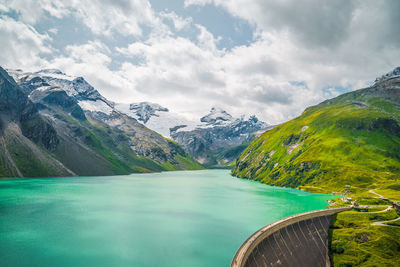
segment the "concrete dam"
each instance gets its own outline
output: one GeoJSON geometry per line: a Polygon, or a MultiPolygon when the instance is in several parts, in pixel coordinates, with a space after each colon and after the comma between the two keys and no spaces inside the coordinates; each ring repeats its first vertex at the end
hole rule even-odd
{"type": "Polygon", "coordinates": [[[351,209],[350,207],[327,209],[309,212],[296,215],[277,221],[262,228],[249,237],[238,250],[230,266],[235,267],[290,266],[319,266],[323,267],[330,266],[330,262],[328,254],[328,232],[330,223],[333,215],[339,212],[351,209]]]}

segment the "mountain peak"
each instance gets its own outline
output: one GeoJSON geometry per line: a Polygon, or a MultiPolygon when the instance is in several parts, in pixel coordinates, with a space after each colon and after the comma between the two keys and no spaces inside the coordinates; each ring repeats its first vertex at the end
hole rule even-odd
{"type": "Polygon", "coordinates": [[[218,107],[212,107],[209,114],[208,114],[200,119],[200,121],[205,123],[210,124],[217,125],[224,124],[227,122],[231,122],[233,119],[233,117],[228,113],[224,110],[218,107]]]}
{"type": "Polygon", "coordinates": [[[83,109],[93,112],[101,112],[109,115],[112,112],[114,104],[106,99],[91,85],[82,77],[78,77],[70,76],[57,69],[44,69],[34,72],[24,72],[21,70],[9,70],[9,73],[12,75],[19,85],[30,98],[37,96],[41,96],[42,97],[48,93],[55,90],[55,89],[65,91],[66,94],[76,100],[83,109]]]}
{"type": "Polygon", "coordinates": [[[383,80],[385,80],[389,78],[400,76],[400,67],[396,67],[395,69],[390,72],[389,72],[385,74],[380,77],[376,78],[375,83],[379,82],[383,80]]]}
{"type": "Polygon", "coordinates": [[[145,123],[153,116],[160,116],[156,113],[159,112],[169,112],[168,108],[163,107],[160,105],[155,103],[147,102],[141,102],[137,103],[131,103],[129,109],[132,111],[138,116],[138,120],[139,120],[145,123]]]}
{"type": "Polygon", "coordinates": [[[0,66],[0,77],[2,77],[12,84],[15,85],[16,85],[16,83],[14,79],[9,75],[8,71],[4,69],[0,66]]]}
{"type": "Polygon", "coordinates": [[[65,73],[64,73],[58,69],[43,69],[39,71],[36,73],[41,73],[45,74],[43,73],[52,74],[65,75],[65,73]]]}
{"type": "Polygon", "coordinates": [[[256,123],[260,120],[255,116],[257,115],[252,115],[249,117],[249,121],[256,123]]]}

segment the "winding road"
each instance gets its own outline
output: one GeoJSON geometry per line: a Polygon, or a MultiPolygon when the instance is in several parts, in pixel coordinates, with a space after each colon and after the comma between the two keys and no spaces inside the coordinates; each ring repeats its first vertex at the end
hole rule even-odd
{"type": "MultiPolygon", "coordinates": [[[[366,213],[382,213],[390,210],[391,208],[392,210],[392,206],[388,206],[386,209],[378,211],[374,211],[368,212],[361,211],[361,212],[366,213]]],[[[363,208],[367,208],[372,206],[365,205],[361,205],[357,207],[363,208]]]]}
{"type": "Polygon", "coordinates": [[[378,196],[378,198],[383,199],[388,199],[386,198],[385,198],[381,195],[377,193],[371,189],[370,191],[369,189],[369,192],[378,196]]]}
{"type": "Polygon", "coordinates": [[[397,218],[392,220],[384,221],[377,221],[372,223],[372,225],[388,226],[395,227],[400,227],[396,225],[390,225],[386,224],[388,223],[400,220],[400,217],[397,218]]]}
{"type": "MultiPolygon", "coordinates": [[[[400,220],[400,217],[397,218],[392,220],[382,221],[376,221],[371,224],[374,225],[385,226],[392,227],[400,227],[396,225],[390,225],[386,224],[388,223],[400,220]]],[[[379,198],[383,200],[388,200],[390,203],[390,200],[377,193],[371,189],[369,192],[378,196],[377,198],[379,198]]],[[[370,213],[377,213],[389,211],[392,207],[390,206],[388,206],[388,208],[382,211],[372,212],[367,212],[370,213]]]]}

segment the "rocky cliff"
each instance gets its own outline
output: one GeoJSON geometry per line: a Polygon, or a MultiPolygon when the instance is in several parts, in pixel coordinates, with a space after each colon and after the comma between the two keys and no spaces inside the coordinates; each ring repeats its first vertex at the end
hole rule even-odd
{"type": "Polygon", "coordinates": [[[243,150],[257,134],[258,131],[267,129],[271,127],[254,116],[251,116],[246,120],[243,115],[241,118],[234,118],[224,110],[216,108],[212,108],[210,113],[201,118],[202,126],[188,131],[184,129],[171,130],[171,137],[175,140],[196,159],[207,166],[215,166],[219,167],[226,166],[237,158],[243,150]]]}

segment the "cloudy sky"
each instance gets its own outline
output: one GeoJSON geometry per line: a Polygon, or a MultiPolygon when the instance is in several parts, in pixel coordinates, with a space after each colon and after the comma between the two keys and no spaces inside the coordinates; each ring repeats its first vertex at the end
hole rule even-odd
{"type": "Polygon", "coordinates": [[[44,68],[57,68],[70,75],[82,76],[110,100],[126,103],[144,101],[156,102],[174,111],[194,115],[204,114],[213,106],[219,106],[234,114],[255,114],[269,123],[279,123],[298,115],[308,106],[345,92],[366,86],[378,76],[400,65],[400,1],[352,0],[323,1],[319,0],[96,0],[0,0],[0,65],[6,68],[19,68],[30,72],[44,68]]]}

